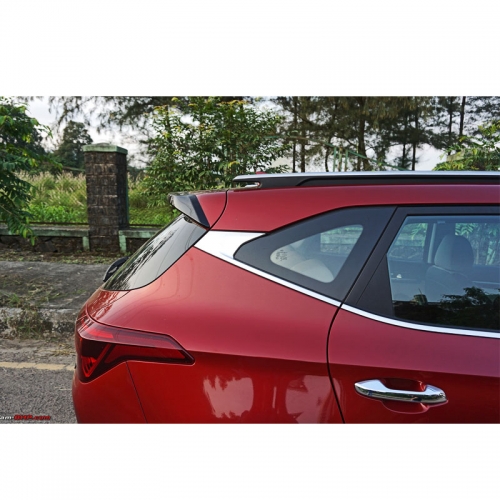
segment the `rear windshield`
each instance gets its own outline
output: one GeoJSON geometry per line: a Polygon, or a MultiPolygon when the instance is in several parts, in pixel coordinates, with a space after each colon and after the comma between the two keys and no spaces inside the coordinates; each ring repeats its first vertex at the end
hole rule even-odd
{"type": "Polygon", "coordinates": [[[180,216],[162,231],[147,242],[134,254],[124,264],[102,287],[106,290],[129,290],[139,288],[149,284],[160,276],[206,233],[205,229],[194,223],[185,216],[180,216]]]}

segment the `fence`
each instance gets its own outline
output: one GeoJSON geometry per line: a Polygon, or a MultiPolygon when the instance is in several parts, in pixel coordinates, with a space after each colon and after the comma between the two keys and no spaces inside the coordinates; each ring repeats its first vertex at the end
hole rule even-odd
{"type": "MultiPolygon", "coordinates": [[[[66,172],[57,176],[46,173],[35,175],[22,175],[23,179],[34,185],[29,210],[33,217],[30,221],[34,224],[62,224],[66,225],[81,224],[88,224],[86,179],[84,174],[74,175],[66,172]]],[[[172,216],[170,212],[163,207],[152,208],[148,206],[148,199],[137,176],[128,175],[129,222],[131,226],[161,227],[170,222],[172,216]]]]}
{"type": "MultiPolygon", "coordinates": [[[[172,214],[163,209],[163,213],[156,210],[152,217],[146,201],[138,202],[140,197],[136,191],[131,198],[128,189],[126,150],[110,144],[92,144],[84,148],[86,177],[66,173],[55,178],[49,174],[27,179],[34,187],[32,204],[29,208],[33,216],[31,224],[36,236],[42,240],[42,246],[49,251],[57,250],[55,244],[60,245],[60,238],[79,242],[76,249],[89,250],[126,252],[137,247],[137,243],[149,238],[171,219],[172,214]],[[135,204],[140,206],[139,210],[133,210],[136,226],[132,228],[129,222],[129,198],[133,199],[135,204]]],[[[5,224],[0,225],[0,243],[6,244],[15,236],[10,233],[5,224]]],[[[74,243],[67,248],[75,249],[74,243]]]]}

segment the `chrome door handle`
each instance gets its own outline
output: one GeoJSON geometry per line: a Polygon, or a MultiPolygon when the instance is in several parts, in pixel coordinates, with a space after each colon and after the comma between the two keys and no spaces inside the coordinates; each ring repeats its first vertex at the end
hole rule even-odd
{"type": "Polygon", "coordinates": [[[423,392],[399,390],[387,388],[380,380],[367,380],[355,383],[355,388],[358,393],[368,397],[377,399],[428,404],[433,404],[442,403],[448,401],[443,390],[428,384],[423,392]]]}

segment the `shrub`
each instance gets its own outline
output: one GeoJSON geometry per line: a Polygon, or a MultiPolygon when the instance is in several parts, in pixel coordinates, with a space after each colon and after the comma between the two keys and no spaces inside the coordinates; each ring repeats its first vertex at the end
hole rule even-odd
{"type": "MultiPolygon", "coordinates": [[[[37,175],[22,174],[21,178],[32,185],[31,200],[28,209],[31,214],[31,223],[74,223],[87,224],[87,201],[85,176],[66,173],[56,176],[49,173],[42,173],[37,175]]],[[[170,207],[150,207],[150,197],[145,193],[145,189],[141,180],[133,180],[129,175],[129,216],[131,224],[150,225],[166,225],[175,217],[175,211],[170,207]]]]}

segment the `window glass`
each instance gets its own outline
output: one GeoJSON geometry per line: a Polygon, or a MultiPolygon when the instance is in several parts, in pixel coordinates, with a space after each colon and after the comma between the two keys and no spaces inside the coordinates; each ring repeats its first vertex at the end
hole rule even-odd
{"type": "Polygon", "coordinates": [[[148,241],[134,254],[124,264],[102,287],[107,290],[129,290],[142,287],[152,282],[162,274],[205,234],[206,230],[194,223],[185,216],[180,216],[162,231],[148,241]]]}
{"type": "Polygon", "coordinates": [[[344,226],[315,234],[305,239],[293,242],[272,252],[269,258],[273,263],[302,275],[323,283],[329,283],[334,280],[363,231],[363,226],[359,225],[344,226]]]}
{"type": "Polygon", "coordinates": [[[368,207],[344,209],[314,217],[244,244],[235,254],[236,259],[278,277],[333,298],[342,299],[353,282],[374,246],[394,210],[392,207],[368,207]]]}
{"type": "Polygon", "coordinates": [[[424,248],[428,227],[428,223],[424,222],[409,222],[404,225],[389,252],[389,258],[391,259],[413,261],[423,261],[424,253],[424,248]]]}
{"type": "Polygon", "coordinates": [[[498,330],[500,321],[500,218],[496,216],[463,216],[408,217],[400,230],[388,252],[387,261],[394,315],[401,319],[446,326],[498,330]]]}
{"type": "Polygon", "coordinates": [[[362,232],[363,228],[360,224],[356,225],[344,226],[321,233],[320,244],[320,251],[326,255],[333,255],[342,256],[346,258],[352,250],[362,232]]]}

